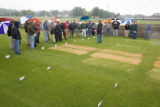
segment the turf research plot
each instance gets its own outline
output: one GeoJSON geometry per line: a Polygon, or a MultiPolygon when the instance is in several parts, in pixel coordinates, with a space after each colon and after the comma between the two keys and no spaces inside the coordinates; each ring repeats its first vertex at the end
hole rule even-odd
{"type": "Polygon", "coordinates": [[[89,53],[91,51],[96,50],[96,48],[84,46],[74,45],[68,44],[66,45],[67,44],[56,47],[52,47],[48,49],[54,50],[66,52],[75,54],[79,55],[83,55],[89,53]]]}

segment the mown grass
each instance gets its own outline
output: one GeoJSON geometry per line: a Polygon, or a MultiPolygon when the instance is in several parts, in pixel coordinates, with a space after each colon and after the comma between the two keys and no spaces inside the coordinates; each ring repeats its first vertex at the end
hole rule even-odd
{"type": "MultiPolygon", "coordinates": [[[[154,67],[154,63],[160,55],[160,45],[159,40],[152,40],[148,41],[141,39],[133,40],[129,38],[120,37],[116,37],[102,38],[102,44],[97,44],[97,39],[92,39],[90,40],[86,39],[83,41],[78,37],[76,44],[81,45],[95,47],[99,49],[103,49],[105,48],[109,49],[118,50],[143,54],[142,61],[138,66],[133,65],[110,60],[96,59],[92,59],[90,56],[91,53],[84,55],[77,55],[69,53],[51,50],[46,48],[54,46],[51,42],[45,43],[43,41],[43,30],[41,33],[40,44],[38,44],[38,47],[33,50],[26,46],[26,40],[24,30],[20,30],[23,37],[22,42],[20,49],[22,55],[18,56],[14,55],[14,51],[9,49],[8,37],[5,35],[0,35],[0,107],[68,107],[96,107],[98,103],[102,100],[103,102],[102,107],[159,107],[160,105],[159,98],[160,100],[160,81],[153,78],[155,77],[150,78],[150,72],[154,67]],[[18,78],[22,76],[26,76],[25,80],[21,82],[18,82],[18,78]],[[12,56],[8,60],[4,57],[8,54],[12,56]],[[118,81],[118,87],[114,89],[114,84],[118,81]],[[53,67],[48,71],[46,70],[47,66],[53,67]],[[40,48],[44,45],[45,49],[43,52],[40,48]],[[101,67],[101,62],[103,64],[101,67]]],[[[69,43],[74,45],[74,39],[66,41],[69,43]]],[[[64,39],[63,42],[57,44],[60,45],[65,43],[64,39]]]]}

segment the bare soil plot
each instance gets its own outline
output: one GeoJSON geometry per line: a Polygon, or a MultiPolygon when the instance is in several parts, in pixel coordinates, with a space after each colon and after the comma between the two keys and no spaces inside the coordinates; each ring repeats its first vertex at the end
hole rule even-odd
{"type": "Polygon", "coordinates": [[[82,46],[76,45],[66,44],[68,45],[61,45],[62,47],[66,47],[78,49],[90,51],[96,50],[96,48],[86,46],[82,46]]]}
{"type": "Polygon", "coordinates": [[[156,61],[154,64],[154,65],[156,68],[160,68],[160,61],[156,61]]]}
{"type": "Polygon", "coordinates": [[[73,53],[79,55],[87,54],[89,52],[85,50],[72,49],[72,48],[58,47],[52,47],[48,49],[55,50],[66,52],[73,53]]]}
{"type": "Polygon", "coordinates": [[[137,65],[141,62],[141,60],[137,58],[132,58],[121,56],[111,54],[107,54],[99,52],[100,53],[95,53],[90,55],[93,57],[99,58],[112,60],[121,62],[126,63],[137,65]]]}
{"type": "Polygon", "coordinates": [[[132,57],[141,58],[142,56],[142,54],[133,53],[120,51],[117,50],[105,49],[100,52],[105,53],[107,53],[116,54],[124,56],[132,57]]]}

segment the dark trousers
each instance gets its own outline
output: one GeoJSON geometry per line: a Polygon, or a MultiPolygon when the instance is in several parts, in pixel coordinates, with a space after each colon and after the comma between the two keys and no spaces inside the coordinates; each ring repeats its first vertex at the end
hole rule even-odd
{"type": "Polygon", "coordinates": [[[35,43],[39,43],[40,32],[39,31],[35,37],[35,43]]]}

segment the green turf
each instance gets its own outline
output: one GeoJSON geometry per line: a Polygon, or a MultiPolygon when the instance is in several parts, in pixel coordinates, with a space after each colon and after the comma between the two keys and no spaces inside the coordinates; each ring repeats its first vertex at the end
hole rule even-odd
{"type": "MultiPolygon", "coordinates": [[[[97,40],[92,38],[91,40],[86,39],[83,41],[79,38],[75,44],[80,45],[95,47],[99,49],[103,49],[105,48],[109,49],[125,51],[129,52],[140,53],[143,55],[141,63],[137,66],[133,65],[110,60],[97,59],[91,59],[90,54],[95,52],[91,52],[85,55],[77,55],[69,53],[51,50],[46,48],[54,46],[51,42],[45,43],[43,41],[43,32],[41,32],[41,42],[38,47],[33,50],[26,46],[26,42],[25,35],[23,30],[20,31],[23,36],[22,43],[20,49],[22,55],[18,56],[14,55],[14,51],[9,49],[8,37],[5,35],[0,35],[0,107],[96,107],[98,103],[103,100],[102,107],[160,107],[160,80],[154,78],[149,75],[151,75],[150,71],[154,68],[153,64],[157,59],[158,56],[160,56],[160,40],[151,40],[149,41],[141,39],[134,40],[127,38],[121,37],[117,37],[102,38],[103,44],[97,44],[97,40]],[[22,82],[18,82],[18,78],[22,76],[27,77],[22,82]],[[4,56],[8,54],[12,56],[8,60],[4,56]],[[46,70],[47,66],[52,66],[51,70],[48,71],[46,70]],[[114,84],[117,82],[119,83],[117,88],[114,88],[114,84]],[[45,49],[43,52],[40,48],[44,45],[45,49]],[[95,63],[102,63],[102,66],[98,64],[95,63]],[[90,60],[87,62],[83,61],[90,60]]],[[[67,40],[67,43],[74,44],[74,40],[67,40]]],[[[61,43],[57,45],[64,44],[65,40],[61,43]]]]}

